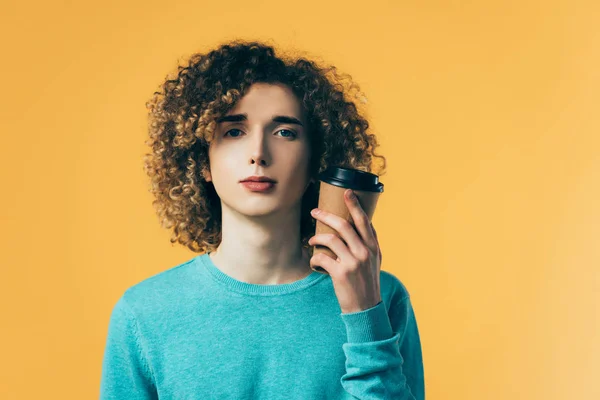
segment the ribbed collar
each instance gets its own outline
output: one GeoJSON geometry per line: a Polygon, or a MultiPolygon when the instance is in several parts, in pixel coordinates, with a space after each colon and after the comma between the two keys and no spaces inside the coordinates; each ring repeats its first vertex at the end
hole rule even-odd
{"type": "Polygon", "coordinates": [[[294,282],[282,284],[267,285],[247,283],[236,279],[226,274],[217,267],[212,261],[209,255],[211,253],[206,253],[195,257],[194,262],[203,267],[208,271],[210,276],[218,283],[224,285],[228,290],[247,295],[260,296],[272,296],[286,294],[306,289],[329,277],[328,275],[314,271],[309,275],[304,278],[294,282]]]}

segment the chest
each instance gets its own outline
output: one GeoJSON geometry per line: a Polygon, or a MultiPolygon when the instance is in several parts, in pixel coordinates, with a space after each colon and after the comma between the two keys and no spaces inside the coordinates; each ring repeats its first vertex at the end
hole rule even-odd
{"type": "Polygon", "coordinates": [[[159,392],[166,398],[188,398],[182,393],[188,393],[191,399],[245,399],[278,399],[335,398],[335,394],[341,390],[340,379],[345,372],[345,356],[341,346],[347,341],[346,330],[337,310],[320,314],[290,315],[284,310],[268,310],[258,307],[254,314],[230,312],[211,319],[209,324],[200,317],[165,332],[160,344],[154,347],[152,356],[159,392]]]}

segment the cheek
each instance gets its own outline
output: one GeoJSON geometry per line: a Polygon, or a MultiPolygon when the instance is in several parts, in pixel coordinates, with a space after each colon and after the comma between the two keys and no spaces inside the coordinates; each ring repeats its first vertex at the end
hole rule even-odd
{"type": "Polygon", "coordinates": [[[289,170],[294,178],[302,179],[308,171],[309,161],[307,158],[306,154],[301,153],[299,154],[290,154],[288,153],[284,159],[283,162],[289,170]]]}
{"type": "Polygon", "coordinates": [[[308,162],[302,158],[294,159],[290,166],[288,177],[288,184],[290,188],[293,192],[304,193],[307,187],[309,178],[309,171],[308,162]]]}
{"type": "Polygon", "coordinates": [[[281,152],[286,155],[284,156],[284,160],[287,160],[287,163],[292,164],[297,168],[304,167],[308,165],[310,161],[310,149],[305,144],[301,144],[296,148],[292,150],[294,151],[281,152]]]}
{"type": "Polygon", "coordinates": [[[244,168],[240,168],[239,162],[236,163],[235,159],[231,158],[221,158],[220,156],[216,156],[211,163],[211,174],[214,185],[222,190],[226,190],[227,187],[237,184],[237,179],[243,178],[243,172],[248,170],[244,168]]]}

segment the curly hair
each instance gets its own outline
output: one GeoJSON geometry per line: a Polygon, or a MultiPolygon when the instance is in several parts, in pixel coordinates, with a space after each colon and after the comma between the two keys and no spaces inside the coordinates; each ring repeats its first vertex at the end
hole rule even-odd
{"type": "MultiPolygon", "coordinates": [[[[151,192],[155,198],[152,203],[164,228],[174,228],[169,242],[182,244],[194,252],[210,252],[217,248],[221,240],[221,203],[212,183],[205,180],[205,172],[209,170],[208,149],[214,134],[217,119],[233,108],[254,83],[277,83],[287,85],[302,103],[302,109],[306,112],[311,150],[310,177],[318,184],[318,174],[330,166],[352,168],[381,175],[385,173],[386,157],[374,153],[378,143],[375,135],[367,133],[369,123],[359,112],[353,98],[364,104],[367,100],[349,74],[339,74],[335,66],[321,67],[313,60],[276,54],[272,45],[255,41],[234,40],[224,43],[210,52],[193,54],[184,65],[177,65],[177,74],[169,75],[147,103],[149,139],[144,143],[151,147],[151,153],[144,154],[144,170],[151,179],[151,192]],[[373,156],[383,161],[383,165],[374,173],[371,167],[373,156]]],[[[315,234],[315,221],[310,215],[310,210],[318,206],[319,185],[312,182],[303,196],[300,222],[302,245],[312,253],[308,239],[315,234]]]]}

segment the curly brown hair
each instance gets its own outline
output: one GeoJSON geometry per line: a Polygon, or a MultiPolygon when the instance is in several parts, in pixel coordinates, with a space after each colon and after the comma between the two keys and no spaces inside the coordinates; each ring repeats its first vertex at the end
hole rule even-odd
{"type": "MultiPolygon", "coordinates": [[[[209,170],[208,149],[214,134],[217,119],[226,114],[254,83],[277,83],[287,85],[299,99],[307,116],[311,152],[310,177],[318,181],[317,174],[331,166],[347,167],[383,175],[386,169],[386,157],[374,153],[378,143],[375,135],[367,133],[369,123],[359,112],[353,99],[366,104],[366,98],[349,74],[339,74],[335,66],[322,67],[307,58],[275,54],[274,46],[256,41],[235,40],[224,43],[208,53],[195,53],[189,59],[186,66],[177,65],[178,73],[168,76],[146,104],[149,122],[148,126],[150,139],[145,142],[153,151],[144,155],[144,170],[151,179],[151,192],[155,197],[153,204],[163,228],[174,228],[170,243],[179,242],[194,252],[210,252],[216,250],[221,240],[221,203],[212,183],[205,180],[205,173],[209,170]],[[374,156],[382,160],[382,165],[375,173],[371,167],[374,156]]],[[[309,211],[318,206],[319,185],[312,183],[302,198],[301,225],[302,246],[310,250],[308,239],[315,234],[315,222],[309,211]]]]}

